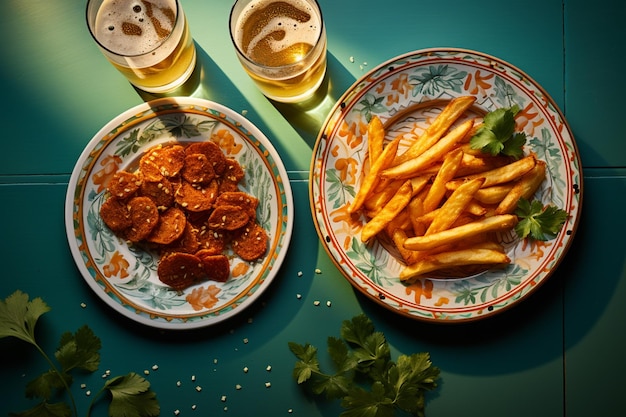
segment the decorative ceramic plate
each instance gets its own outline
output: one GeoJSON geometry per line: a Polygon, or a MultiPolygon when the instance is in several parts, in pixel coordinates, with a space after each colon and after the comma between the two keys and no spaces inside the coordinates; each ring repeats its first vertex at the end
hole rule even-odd
{"type": "Polygon", "coordinates": [[[310,196],[314,221],[323,245],[339,269],[352,285],[371,299],[396,312],[417,319],[436,322],[460,322],[484,318],[513,306],[537,289],[553,272],[569,248],[578,223],[582,200],[582,168],[575,143],[565,119],[551,98],[526,74],[499,59],[476,52],[456,49],[430,49],[409,53],[395,58],[376,67],[355,83],[342,97],[326,119],[315,145],[311,168],[310,196]],[[504,245],[512,262],[504,269],[491,270],[464,278],[420,278],[409,284],[401,282],[398,277],[403,265],[387,246],[378,240],[365,244],[359,237],[365,218],[353,219],[347,212],[347,207],[354,197],[367,152],[367,125],[372,115],[378,115],[386,128],[386,141],[415,127],[425,128],[452,97],[474,95],[476,99],[472,112],[479,116],[498,108],[518,105],[521,111],[517,118],[517,127],[527,134],[525,153],[533,152],[547,163],[547,177],[535,197],[545,203],[551,203],[568,212],[569,219],[555,239],[544,242],[518,240],[512,231],[504,245]]]}
{"type": "Polygon", "coordinates": [[[78,160],[70,180],[66,200],[66,229],[70,247],[77,266],[91,289],[110,306],[125,316],[140,323],[163,329],[186,329],[212,325],[240,312],[254,301],[268,287],[278,271],[287,251],[293,227],[293,208],[292,195],[285,168],[271,143],[257,128],[239,114],[221,105],[201,99],[185,98],[165,98],[142,104],[123,113],[104,126],[89,143],[78,160]],[[104,224],[99,214],[99,210],[107,195],[105,187],[112,175],[119,169],[133,169],[144,152],[156,145],[177,142],[182,144],[208,140],[217,142],[227,157],[236,159],[245,170],[245,178],[239,186],[242,190],[258,198],[257,220],[269,235],[267,255],[259,261],[248,264],[235,256],[231,258],[231,276],[226,282],[204,281],[181,291],[175,291],[160,282],[157,275],[158,255],[130,245],[112,233],[104,224]]]}

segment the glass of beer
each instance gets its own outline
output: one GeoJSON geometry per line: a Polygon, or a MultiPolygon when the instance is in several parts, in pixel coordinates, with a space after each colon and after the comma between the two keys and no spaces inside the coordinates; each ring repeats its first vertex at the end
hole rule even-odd
{"type": "Polygon", "coordinates": [[[179,87],[187,81],[193,72],[196,64],[196,51],[183,10],[178,0],[88,0],[86,14],[87,22],[90,33],[107,59],[137,88],[152,93],[166,93],[179,87]]]}
{"type": "Polygon", "coordinates": [[[270,99],[280,102],[289,103],[303,102],[312,96],[322,83],[326,72],[326,56],[327,40],[321,10],[316,0],[236,0],[230,14],[230,33],[238,57],[243,67],[264,95],[270,99]]]}

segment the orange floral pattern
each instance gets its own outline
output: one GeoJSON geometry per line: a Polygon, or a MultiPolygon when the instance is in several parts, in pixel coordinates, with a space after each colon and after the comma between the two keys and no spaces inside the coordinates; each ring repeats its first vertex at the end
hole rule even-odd
{"type": "Polygon", "coordinates": [[[225,151],[229,154],[234,155],[239,153],[243,147],[243,145],[235,142],[235,139],[232,133],[227,129],[220,129],[214,134],[213,134],[211,139],[221,147],[225,151]]]}
{"type": "Polygon", "coordinates": [[[194,288],[191,293],[186,296],[186,301],[190,304],[192,308],[196,311],[202,310],[204,308],[209,309],[215,306],[215,304],[220,300],[216,297],[222,290],[215,285],[211,284],[206,287],[202,287],[194,288]]]}
{"type": "Polygon", "coordinates": [[[105,277],[110,278],[116,276],[120,278],[126,278],[129,276],[128,271],[130,264],[123,256],[119,251],[115,251],[111,257],[109,262],[103,266],[103,270],[105,277]]]}
{"type": "Polygon", "coordinates": [[[96,191],[99,193],[105,190],[114,174],[117,172],[122,161],[121,157],[117,155],[109,155],[103,159],[99,164],[103,167],[94,173],[92,177],[92,181],[97,187],[96,191]]]}

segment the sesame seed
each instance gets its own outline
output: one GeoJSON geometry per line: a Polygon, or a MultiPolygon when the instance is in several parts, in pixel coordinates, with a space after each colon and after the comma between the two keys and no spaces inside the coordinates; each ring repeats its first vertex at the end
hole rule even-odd
{"type": "Polygon", "coordinates": [[[327,307],[331,307],[331,301],[327,301],[326,303],[327,307]]]}
{"type": "Polygon", "coordinates": [[[142,372],[146,375],[149,375],[150,371],[149,373],[149,370],[145,370],[142,372]]]}
{"type": "Polygon", "coordinates": [[[224,402],[226,402],[227,397],[224,395],[221,396],[221,401],[224,402]]]}
{"type": "Polygon", "coordinates": [[[236,384],[235,389],[237,390],[241,390],[242,388],[243,387],[239,384],[236,384]]]}
{"type": "Polygon", "coordinates": [[[244,338],[243,341],[244,344],[247,344],[249,342],[248,338],[244,338]]]}
{"type": "Polygon", "coordinates": [[[90,396],[91,395],[91,391],[89,390],[88,389],[85,393],[86,396],[90,396]]]}
{"type": "Polygon", "coordinates": [[[197,392],[201,392],[202,391],[202,387],[200,386],[196,386],[195,389],[197,392]]]}
{"type": "Polygon", "coordinates": [[[248,373],[249,369],[247,366],[243,368],[243,372],[246,373],[248,373]]]}
{"type": "Polygon", "coordinates": [[[191,381],[195,381],[196,380],[196,376],[194,375],[191,376],[191,381]]]}
{"type": "Polygon", "coordinates": [[[174,415],[178,416],[180,414],[180,410],[176,409],[174,412],[174,415]]]}
{"type": "Polygon", "coordinates": [[[269,365],[266,367],[266,371],[270,372],[272,368],[271,365],[269,365]]]}
{"type": "Polygon", "coordinates": [[[152,370],[156,371],[157,369],[158,371],[159,366],[158,368],[158,364],[157,366],[156,364],[152,366],[152,370]]]}
{"type": "Polygon", "coordinates": [[[299,299],[303,298],[302,297],[302,295],[298,293],[297,295],[296,293],[296,298],[299,299]]]}
{"type": "Polygon", "coordinates": [[[265,382],[265,386],[266,388],[270,388],[271,387],[271,383],[269,382],[265,382]]]}
{"type": "Polygon", "coordinates": [[[319,306],[320,305],[320,301],[316,300],[315,300],[313,304],[316,306],[319,306]]]}
{"type": "Polygon", "coordinates": [[[302,277],[303,276],[303,272],[302,271],[298,271],[297,275],[298,277],[302,277]]]}

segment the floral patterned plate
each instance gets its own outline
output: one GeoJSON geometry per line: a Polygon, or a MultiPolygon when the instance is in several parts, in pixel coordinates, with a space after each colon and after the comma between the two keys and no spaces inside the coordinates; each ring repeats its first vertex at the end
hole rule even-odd
{"type": "Polygon", "coordinates": [[[293,208],[292,195],[285,168],[271,143],[257,128],[240,115],[221,105],[204,100],[191,98],[165,98],[142,104],[123,113],[104,126],[89,143],[77,162],[69,183],[66,200],[65,215],[67,236],[74,259],[83,277],[94,292],[110,306],[128,318],[143,324],[164,329],[191,329],[215,324],[240,312],[254,301],[270,284],[284,259],[291,237],[293,225],[293,208]],[[158,258],[155,254],[127,245],[125,241],[115,236],[104,224],[99,215],[100,206],[106,199],[105,187],[112,175],[119,169],[132,169],[146,150],[158,144],[177,141],[183,143],[208,140],[216,141],[228,157],[236,159],[245,170],[244,191],[260,199],[256,218],[269,234],[268,253],[262,260],[249,264],[234,256],[231,262],[231,278],[225,283],[210,281],[200,283],[181,292],[174,291],[160,282],[156,273],[158,258]]]}
{"type": "Polygon", "coordinates": [[[342,97],[326,119],[315,145],[311,166],[310,196],[314,221],[321,240],[335,264],[352,285],[374,301],[398,313],[420,320],[435,322],[462,322],[484,318],[511,307],[537,289],[557,267],[571,244],[580,217],[582,198],[582,180],[581,163],[573,137],[563,116],[551,98],[526,74],[499,59],[472,51],[455,49],[430,49],[404,54],[376,67],[355,83],[342,97]],[[403,265],[380,241],[365,245],[359,238],[364,219],[352,219],[345,210],[354,196],[367,151],[367,124],[373,114],[379,116],[386,128],[387,140],[409,130],[416,124],[422,128],[428,125],[450,98],[470,94],[477,97],[473,111],[477,115],[499,108],[518,104],[521,110],[517,118],[518,129],[522,129],[528,136],[525,152],[534,152],[547,163],[547,178],[535,197],[546,203],[552,203],[570,213],[568,221],[556,238],[546,242],[528,242],[517,240],[513,232],[502,240],[512,261],[506,269],[494,270],[465,278],[424,278],[410,284],[401,283],[397,276],[403,265]]]}

